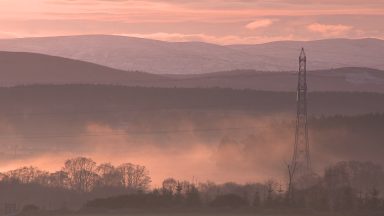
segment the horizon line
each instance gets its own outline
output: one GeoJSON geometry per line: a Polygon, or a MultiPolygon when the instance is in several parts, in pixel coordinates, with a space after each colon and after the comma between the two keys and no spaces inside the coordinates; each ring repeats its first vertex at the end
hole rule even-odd
{"type": "Polygon", "coordinates": [[[384,41],[384,38],[372,37],[351,38],[343,37],[336,37],[332,38],[332,37],[321,39],[286,40],[276,40],[267,42],[253,43],[233,43],[223,44],[211,42],[200,40],[177,40],[173,41],[146,37],[140,37],[127,34],[72,34],[70,35],[58,35],[36,36],[30,36],[12,37],[8,37],[0,38],[0,41],[7,40],[33,39],[53,38],[74,37],[93,37],[97,36],[102,37],[115,37],[128,38],[145,40],[162,42],[169,43],[200,43],[216,45],[220,46],[243,45],[258,45],[274,43],[285,42],[304,42],[302,43],[309,42],[323,41],[332,40],[375,40],[384,41]]]}

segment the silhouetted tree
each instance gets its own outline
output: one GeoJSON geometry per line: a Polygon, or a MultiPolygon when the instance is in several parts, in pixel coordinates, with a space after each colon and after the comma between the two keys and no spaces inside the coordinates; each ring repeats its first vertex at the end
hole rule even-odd
{"type": "Polygon", "coordinates": [[[18,169],[12,170],[6,173],[7,178],[12,181],[18,181],[18,182],[26,184],[31,183],[48,184],[48,181],[49,173],[45,171],[43,171],[35,167],[23,167],[18,169]]]}
{"type": "Polygon", "coordinates": [[[79,157],[77,158],[66,160],[63,170],[65,172],[68,174],[69,184],[72,189],[83,192],[88,192],[92,190],[96,181],[98,177],[99,176],[95,173],[96,163],[91,159],[83,157],[79,157]]]}
{"type": "Polygon", "coordinates": [[[175,179],[171,178],[169,178],[165,179],[162,183],[162,185],[163,193],[171,195],[173,195],[176,191],[178,184],[178,183],[175,179]]]}
{"type": "Polygon", "coordinates": [[[62,188],[69,188],[69,180],[68,173],[64,171],[56,171],[58,172],[51,173],[49,176],[49,186],[53,187],[62,188]]]}
{"type": "Polygon", "coordinates": [[[208,182],[202,183],[199,184],[199,189],[201,194],[201,198],[203,202],[208,203],[210,203],[215,197],[221,193],[222,189],[220,186],[213,182],[209,181],[208,182]]]}
{"type": "Polygon", "coordinates": [[[149,173],[145,166],[135,165],[130,163],[126,163],[121,165],[117,168],[117,169],[121,176],[121,181],[122,185],[128,189],[136,191],[144,191],[148,189],[151,182],[151,178],[149,177],[149,173]]]}
{"type": "Polygon", "coordinates": [[[369,162],[347,161],[343,161],[330,166],[325,170],[324,177],[325,188],[327,189],[328,193],[329,208],[332,210],[339,210],[339,211],[347,209],[360,208],[366,205],[371,205],[367,208],[373,208],[378,205],[379,202],[377,198],[379,192],[378,187],[383,187],[384,174],[381,166],[369,162]],[[362,194],[367,194],[363,200],[362,194]]]}
{"type": "Polygon", "coordinates": [[[273,205],[274,197],[276,188],[278,185],[278,184],[275,180],[271,179],[268,179],[264,184],[265,189],[266,197],[265,201],[266,205],[271,206],[273,205]]]}
{"type": "Polygon", "coordinates": [[[115,168],[112,164],[108,163],[104,163],[97,166],[96,171],[99,177],[98,181],[97,186],[102,187],[117,187],[122,186],[122,176],[118,169],[115,168]]]}

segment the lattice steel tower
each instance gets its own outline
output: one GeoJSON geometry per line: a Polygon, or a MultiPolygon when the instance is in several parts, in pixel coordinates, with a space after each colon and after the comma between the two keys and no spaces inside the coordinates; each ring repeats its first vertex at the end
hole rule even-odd
{"type": "Polygon", "coordinates": [[[296,124],[295,139],[294,150],[291,167],[293,174],[294,179],[300,178],[301,176],[311,174],[311,163],[309,151],[308,131],[307,124],[307,94],[306,71],[306,57],[305,53],[304,48],[302,48],[299,59],[299,71],[298,75],[297,98],[297,117],[296,124]]]}

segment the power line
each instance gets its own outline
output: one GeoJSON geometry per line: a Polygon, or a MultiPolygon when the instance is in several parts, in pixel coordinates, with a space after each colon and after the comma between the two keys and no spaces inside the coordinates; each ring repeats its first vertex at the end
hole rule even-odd
{"type": "MultiPolygon", "coordinates": [[[[182,111],[197,112],[210,113],[214,113],[218,114],[218,111],[214,110],[208,110],[211,108],[218,108],[214,106],[210,106],[212,107],[204,107],[204,109],[179,108],[144,108],[128,109],[116,111],[117,110],[109,110],[87,111],[65,112],[14,112],[0,113],[0,116],[18,116],[25,117],[34,116],[65,115],[71,114],[78,115],[93,115],[98,114],[102,115],[107,114],[124,114],[134,112],[145,112],[149,111],[160,112],[169,112],[182,111]]],[[[229,112],[233,113],[237,112],[241,114],[244,113],[257,113],[257,111],[251,110],[237,109],[239,110],[229,110],[221,109],[220,112],[229,112]]]]}
{"type": "Polygon", "coordinates": [[[168,130],[146,131],[127,131],[119,133],[92,134],[80,134],[76,135],[60,134],[53,135],[47,134],[38,134],[26,136],[18,135],[4,136],[0,136],[0,138],[21,139],[38,139],[61,138],[68,138],[87,137],[91,137],[114,136],[121,136],[144,135],[158,135],[167,134],[190,133],[207,133],[224,131],[235,130],[241,130],[260,129],[264,129],[268,127],[262,126],[252,126],[250,127],[238,127],[218,128],[214,128],[194,129],[172,130],[168,130]]]}

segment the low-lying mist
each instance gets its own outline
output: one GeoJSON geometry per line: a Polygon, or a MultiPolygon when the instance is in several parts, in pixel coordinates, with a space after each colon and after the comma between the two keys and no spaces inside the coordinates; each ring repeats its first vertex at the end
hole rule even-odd
{"type": "MultiPolygon", "coordinates": [[[[4,171],[30,165],[51,171],[59,170],[66,159],[78,156],[92,157],[96,162],[110,162],[115,165],[125,162],[129,162],[146,166],[153,181],[152,187],[158,187],[165,178],[171,177],[193,181],[205,182],[209,180],[220,183],[232,181],[241,183],[252,182],[261,182],[271,178],[284,182],[286,178],[286,166],[290,161],[293,147],[295,123],[294,115],[282,114],[260,115],[239,111],[211,111],[197,110],[171,111],[147,111],[132,113],[116,121],[83,119],[79,115],[64,119],[31,117],[24,117],[23,124],[4,119],[1,123],[2,133],[0,137],[3,146],[0,169],[4,171]]],[[[309,118],[310,143],[313,166],[318,173],[326,166],[333,162],[345,160],[369,160],[383,165],[381,142],[384,136],[380,131],[380,126],[384,119],[384,115],[366,115],[364,116],[348,117],[335,116],[333,117],[309,118]]]]}

